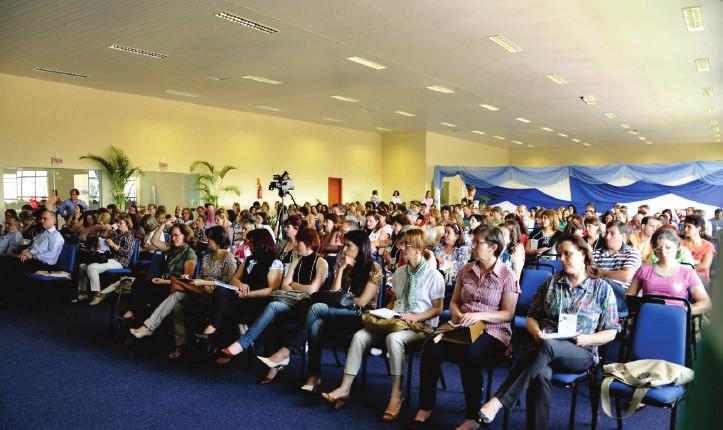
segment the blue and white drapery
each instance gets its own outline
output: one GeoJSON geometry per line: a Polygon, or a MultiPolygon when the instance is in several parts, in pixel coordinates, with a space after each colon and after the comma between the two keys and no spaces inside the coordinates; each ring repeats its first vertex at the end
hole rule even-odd
{"type": "Polygon", "coordinates": [[[617,203],[628,203],[649,201],[662,196],[677,196],[683,200],[710,207],[723,207],[723,161],[698,161],[694,162],[653,164],[619,164],[599,166],[518,167],[514,166],[488,167],[435,166],[433,183],[436,190],[441,190],[443,178],[459,175],[467,186],[475,186],[478,195],[493,197],[489,204],[495,204],[505,202],[547,207],[572,204],[581,210],[587,202],[593,202],[597,208],[603,210],[617,203]]]}

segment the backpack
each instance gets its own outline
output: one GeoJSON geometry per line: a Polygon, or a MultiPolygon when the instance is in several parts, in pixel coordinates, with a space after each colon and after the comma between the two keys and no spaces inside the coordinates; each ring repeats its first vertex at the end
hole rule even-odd
{"type": "Polygon", "coordinates": [[[684,366],[663,360],[644,359],[623,363],[614,363],[603,366],[603,379],[601,387],[601,401],[604,411],[609,417],[613,417],[610,411],[610,394],[609,389],[612,382],[617,380],[635,389],[626,414],[623,418],[630,416],[639,406],[649,389],[671,384],[680,385],[689,383],[693,379],[694,371],[684,366]]]}

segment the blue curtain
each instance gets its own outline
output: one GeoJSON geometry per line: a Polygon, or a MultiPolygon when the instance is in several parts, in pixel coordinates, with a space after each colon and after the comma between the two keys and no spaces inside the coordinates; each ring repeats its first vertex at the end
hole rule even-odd
{"type": "Polygon", "coordinates": [[[570,203],[568,201],[557,199],[534,188],[526,189],[515,189],[495,186],[487,182],[481,181],[466,182],[467,186],[474,185],[476,189],[476,197],[484,196],[492,198],[488,203],[492,205],[507,201],[516,204],[524,203],[528,205],[547,207],[556,207],[560,205],[566,205],[570,203]]]}

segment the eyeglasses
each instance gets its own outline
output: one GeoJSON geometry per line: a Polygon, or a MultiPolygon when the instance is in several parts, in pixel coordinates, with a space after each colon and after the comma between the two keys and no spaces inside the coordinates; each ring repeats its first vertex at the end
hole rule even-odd
{"type": "Polygon", "coordinates": [[[471,242],[471,243],[474,247],[478,246],[482,244],[486,244],[491,246],[492,245],[496,245],[493,243],[485,240],[481,241],[474,239],[471,242]]]}

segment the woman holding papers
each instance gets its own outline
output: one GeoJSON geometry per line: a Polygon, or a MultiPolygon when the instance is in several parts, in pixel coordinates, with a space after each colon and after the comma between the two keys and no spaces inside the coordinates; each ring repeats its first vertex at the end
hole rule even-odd
{"type": "Polygon", "coordinates": [[[597,347],[613,340],[619,327],[616,299],[609,283],[598,276],[598,271],[593,262],[592,251],[584,239],[568,235],[561,235],[556,246],[563,270],[540,287],[530,306],[527,321],[527,328],[535,343],[515,365],[494,396],[479,411],[479,423],[490,423],[502,407],[511,408],[520,396],[527,391],[527,414],[528,426],[539,430],[549,428],[550,382],[553,372],[582,373],[598,362],[597,347]]]}
{"type": "MultiPolygon", "coordinates": [[[[223,227],[216,225],[205,231],[208,239],[208,249],[212,252],[203,256],[200,279],[193,280],[193,285],[203,289],[199,290],[206,294],[212,294],[216,281],[228,284],[236,269],[236,261],[229,249],[230,243],[228,235],[223,227]]],[[[130,332],[138,339],[152,334],[155,329],[160,326],[164,318],[173,312],[176,350],[169,354],[169,358],[176,359],[180,357],[186,344],[186,333],[183,311],[183,303],[188,293],[184,291],[177,291],[170,294],[154,311],[149,318],[145,320],[142,326],[136,329],[132,328],[130,332]]]]}
{"type": "Polygon", "coordinates": [[[436,386],[443,361],[451,361],[459,363],[466,404],[465,421],[456,429],[463,430],[479,428],[476,422],[483,384],[481,366],[506,352],[510,353],[511,323],[520,290],[516,274],[500,258],[506,247],[506,243],[500,228],[485,225],[475,228],[471,244],[474,250],[475,261],[467,264],[460,270],[449,307],[453,324],[465,327],[485,328],[483,333],[470,329],[480,335],[475,339],[469,339],[472,343],[458,343],[447,340],[443,337],[427,342],[423,351],[420,369],[420,403],[418,412],[411,424],[411,428],[425,428],[435,406],[436,386]]]}
{"type": "MultiPolygon", "coordinates": [[[[406,257],[406,264],[395,271],[391,302],[386,306],[399,315],[401,319],[410,323],[424,323],[430,328],[437,327],[438,317],[442,310],[444,293],[444,279],[433,263],[428,263],[427,258],[433,259],[426,247],[427,243],[425,234],[421,229],[413,228],[404,233],[400,244],[406,257]]],[[[385,342],[389,357],[390,372],[392,376],[392,389],[390,399],[382,419],[387,422],[398,420],[404,400],[401,389],[405,348],[412,345],[419,345],[426,337],[426,333],[422,331],[404,330],[392,332],[386,335],[372,332],[365,328],[356,332],[349,349],[341,385],[330,393],[323,393],[322,397],[336,409],[343,407],[350,399],[351,386],[361,364],[364,353],[368,347],[385,342]]]]}
{"type": "Polygon", "coordinates": [[[336,328],[356,331],[362,327],[362,322],[357,309],[366,310],[376,309],[379,289],[382,281],[381,267],[373,260],[371,252],[372,247],[369,236],[363,230],[353,230],[344,235],[344,260],[339,267],[331,291],[350,292],[354,297],[354,309],[336,308],[323,303],[314,303],[307,312],[304,328],[294,335],[290,342],[268,358],[258,357],[272,369],[281,363],[288,363],[291,352],[302,353],[308,337],[309,375],[306,384],[301,387],[304,391],[314,392],[320,384],[322,339],[327,324],[336,328]]]}

